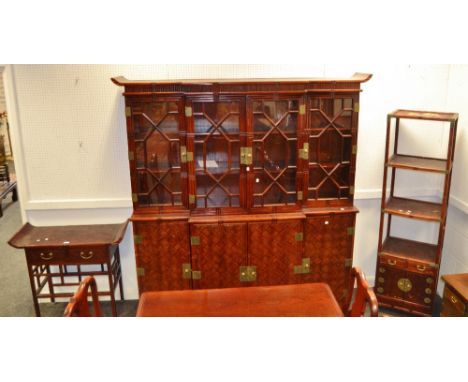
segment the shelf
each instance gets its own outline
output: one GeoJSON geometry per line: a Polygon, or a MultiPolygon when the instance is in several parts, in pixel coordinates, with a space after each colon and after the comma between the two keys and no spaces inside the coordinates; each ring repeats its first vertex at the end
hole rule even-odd
{"type": "Polygon", "coordinates": [[[383,244],[381,253],[384,254],[422,262],[435,263],[437,254],[437,245],[436,245],[394,237],[388,237],[383,244]]]}
{"type": "Polygon", "coordinates": [[[427,120],[440,121],[455,122],[458,118],[458,113],[453,113],[431,112],[424,111],[402,110],[397,110],[389,115],[390,117],[408,119],[414,119],[427,120]]]}
{"type": "Polygon", "coordinates": [[[391,167],[404,169],[411,170],[431,172],[442,173],[447,173],[447,161],[439,159],[417,157],[413,156],[401,155],[394,155],[388,160],[387,165],[391,167]]]}
{"type": "Polygon", "coordinates": [[[411,218],[433,221],[441,221],[441,212],[442,206],[441,204],[426,202],[410,199],[400,198],[394,197],[390,197],[387,201],[384,210],[385,213],[411,218]]]}

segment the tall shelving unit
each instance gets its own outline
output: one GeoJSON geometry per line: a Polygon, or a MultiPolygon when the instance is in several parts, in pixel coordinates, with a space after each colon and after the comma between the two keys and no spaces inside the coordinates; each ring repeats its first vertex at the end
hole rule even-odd
{"type": "Polygon", "coordinates": [[[387,116],[387,133],[385,155],[385,166],[383,180],[383,189],[378,251],[375,284],[375,290],[380,306],[399,310],[418,315],[428,316],[432,315],[434,299],[436,294],[445,230],[454,155],[458,117],[458,113],[448,113],[402,110],[397,110],[387,116]],[[400,123],[401,119],[450,122],[447,157],[443,159],[399,154],[400,123]],[[443,174],[444,180],[442,199],[440,203],[433,203],[407,198],[399,197],[395,191],[395,185],[396,173],[398,169],[443,174]],[[393,216],[439,223],[439,230],[437,244],[425,243],[396,237],[391,234],[392,220],[393,216]],[[393,152],[391,155],[392,120],[395,120],[393,152]],[[387,185],[390,181],[390,192],[387,196],[387,185]]]}

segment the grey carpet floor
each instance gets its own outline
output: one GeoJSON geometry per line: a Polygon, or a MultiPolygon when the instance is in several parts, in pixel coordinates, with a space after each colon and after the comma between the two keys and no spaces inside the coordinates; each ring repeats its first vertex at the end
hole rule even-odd
{"type": "MultiPolygon", "coordinates": [[[[4,216],[0,220],[0,317],[31,317],[35,316],[32,300],[32,296],[26,264],[24,251],[13,248],[7,243],[13,234],[21,228],[22,224],[19,206],[19,202],[13,203],[9,195],[2,203],[4,212],[4,216]]],[[[49,317],[58,317],[62,316],[66,305],[63,301],[55,303],[41,303],[40,306],[42,316],[49,317]]],[[[138,301],[132,300],[127,301],[117,301],[117,307],[118,315],[124,317],[135,317],[138,301]]],[[[405,316],[401,313],[382,309],[380,316],[405,316]]],[[[105,316],[111,316],[110,303],[106,301],[102,302],[103,312],[105,316]]],[[[438,298],[435,305],[434,316],[439,316],[440,310],[440,298],[438,298]]]]}

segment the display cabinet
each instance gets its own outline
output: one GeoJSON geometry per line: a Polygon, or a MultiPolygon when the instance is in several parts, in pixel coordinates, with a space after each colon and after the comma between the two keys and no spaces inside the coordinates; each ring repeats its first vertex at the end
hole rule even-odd
{"type": "Polygon", "coordinates": [[[359,98],[362,83],[370,79],[371,75],[357,74],[350,78],[338,79],[191,80],[177,81],[131,81],[122,77],[112,78],[113,83],[124,87],[133,206],[134,239],[140,293],[151,290],[171,290],[191,288],[218,288],[260,285],[290,284],[322,280],[330,284],[337,298],[342,301],[347,285],[346,280],[351,266],[356,209],[353,205],[354,179],[357,149],[359,98]]]}
{"type": "MultiPolygon", "coordinates": [[[[446,113],[404,110],[398,110],[388,115],[387,122],[387,134],[379,240],[375,291],[381,306],[399,310],[417,315],[430,316],[433,312],[444,239],[454,155],[458,117],[458,113],[446,113]],[[415,136],[423,137],[424,126],[414,126],[415,120],[448,123],[447,151],[444,158],[428,157],[400,153],[401,120],[406,120],[415,136]],[[438,174],[443,177],[441,199],[436,203],[401,196],[401,191],[396,186],[397,170],[438,174]],[[438,224],[438,235],[436,243],[429,243],[398,237],[392,230],[394,216],[426,222],[434,222],[438,224]],[[390,145],[393,138],[393,151],[390,145]]],[[[444,125],[439,127],[443,131],[444,125]]]]}

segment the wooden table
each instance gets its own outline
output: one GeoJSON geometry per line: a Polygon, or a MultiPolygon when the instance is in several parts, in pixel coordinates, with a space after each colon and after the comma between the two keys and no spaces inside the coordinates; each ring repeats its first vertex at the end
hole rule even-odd
{"type": "Polygon", "coordinates": [[[440,317],[459,317],[468,316],[468,273],[463,274],[442,275],[442,279],[445,283],[441,313],[440,317]]]}
{"type": "Polygon", "coordinates": [[[53,302],[58,298],[73,296],[74,291],[70,292],[58,292],[55,287],[64,287],[77,286],[84,276],[107,276],[109,284],[109,291],[99,291],[98,296],[110,296],[113,316],[117,315],[115,300],[115,290],[118,284],[120,288],[120,299],[124,299],[123,290],[120,257],[118,244],[122,241],[128,222],[118,224],[96,225],[61,226],[36,227],[27,223],[10,239],[9,244],[16,248],[21,248],[25,250],[28,269],[36,316],[40,316],[38,299],[49,298],[53,302]],[[97,267],[82,269],[84,265],[93,265],[97,267]],[[48,286],[48,293],[41,293],[46,285],[48,286]]]}
{"type": "Polygon", "coordinates": [[[269,317],[289,316],[294,317],[342,317],[343,314],[328,285],[321,283],[260,287],[253,287],[222,289],[157,292],[145,292],[141,296],[136,316],[146,317],[269,317]]]}

